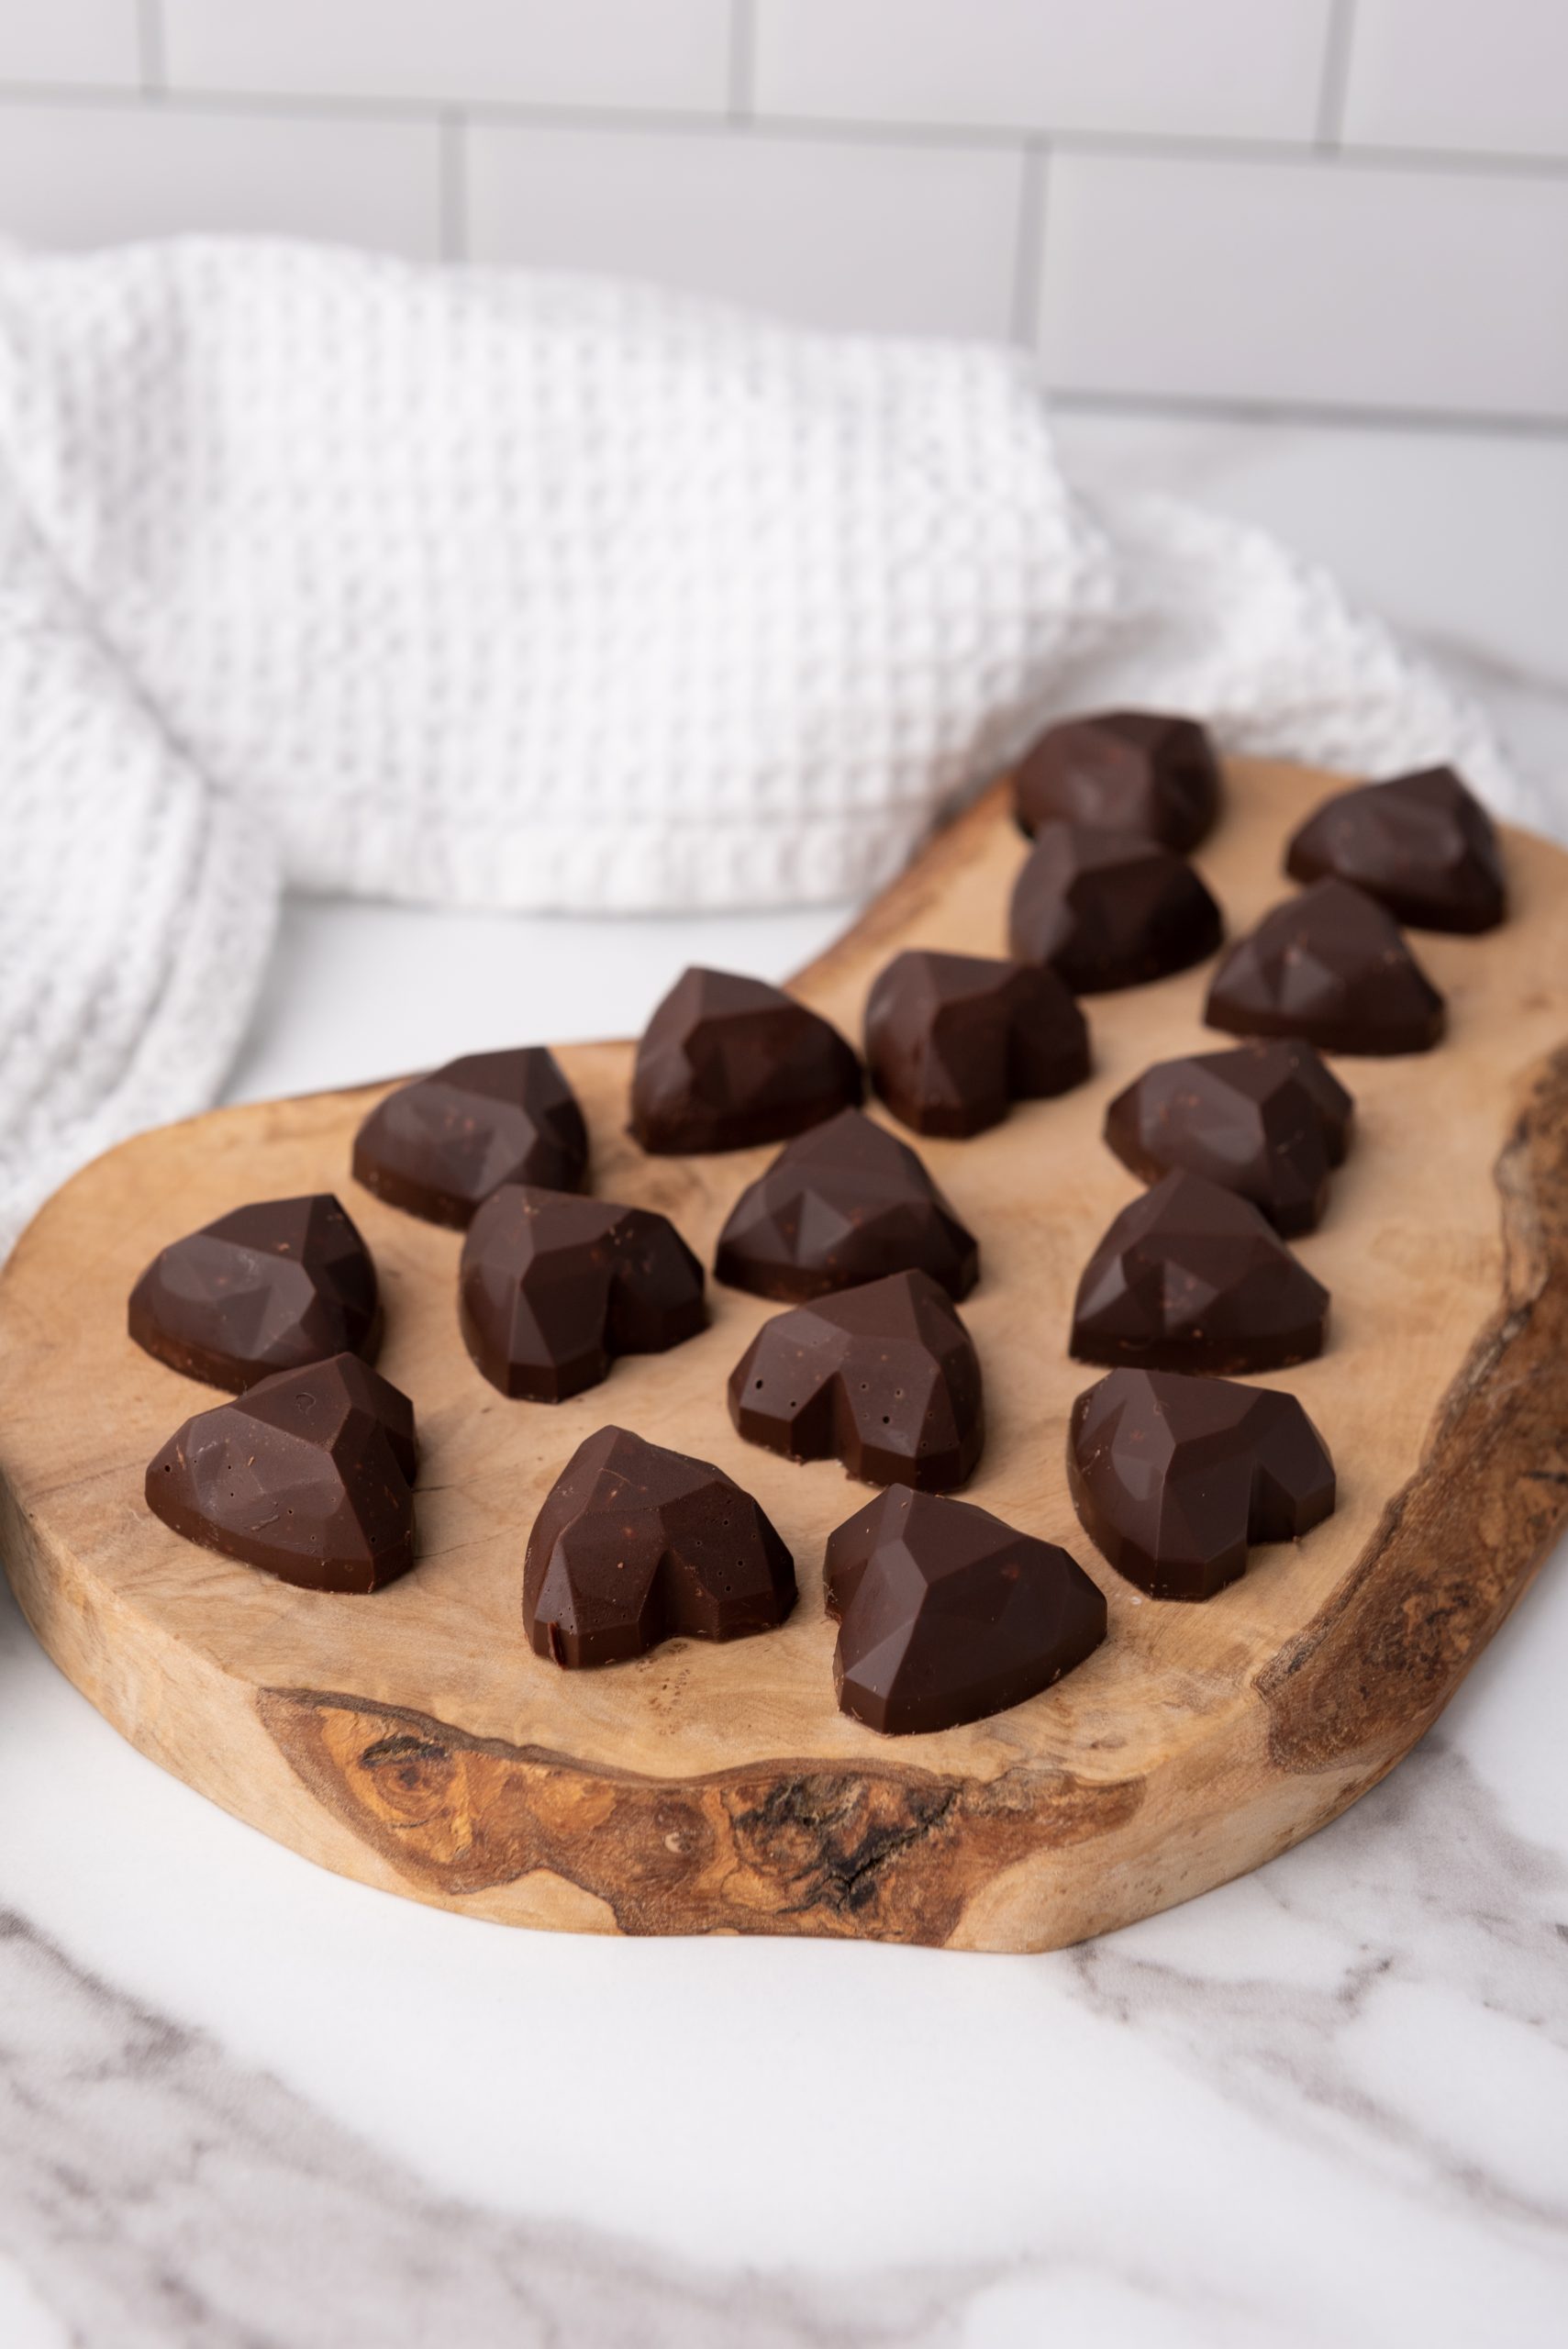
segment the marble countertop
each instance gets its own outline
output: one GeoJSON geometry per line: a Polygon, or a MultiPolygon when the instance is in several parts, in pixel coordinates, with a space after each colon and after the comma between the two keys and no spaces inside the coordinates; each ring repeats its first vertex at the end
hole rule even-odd
{"type": "MultiPolygon", "coordinates": [[[[1568,1554],[1558,1555],[1408,1762],[1334,1826],[1254,1876],[1095,1945],[1031,1959],[775,1941],[628,1943],[512,1932],[396,1900],[321,1873],[209,1806],[129,1750],[45,1660],[7,1598],[0,1609],[0,2340],[7,2349],[1027,2349],[1062,2336],[1116,2349],[1561,2341],[1568,2284],[1568,1783],[1557,1742],[1568,1639],[1568,1554]]],[[[681,963],[695,958],[783,974],[840,928],[847,909],[681,922],[471,920],[384,908],[296,904],[233,1091],[243,1098],[380,1074],[565,1021],[519,1015],[529,1000],[569,1005],[575,1033],[627,1032],[681,963]]],[[[1432,610],[1429,544],[1401,582],[1367,519],[1368,481],[1419,507],[1420,452],[1386,435],[1255,435],[1097,423],[1066,434],[1070,456],[1102,477],[1197,479],[1213,500],[1288,523],[1292,498],[1351,575],[1363,540],[1379,599],[1440,643],[1533,750],[1568,771],[1568,703],[1539,618],[1540,583],[1568,566],[1549,487],[1519,503],[1514,554],[1487,598],[1469,570],[1452,611],[1432,610]]],[[[1451,451],[1430,447],[1429,491],[1456,495],[1451,451]]]]}

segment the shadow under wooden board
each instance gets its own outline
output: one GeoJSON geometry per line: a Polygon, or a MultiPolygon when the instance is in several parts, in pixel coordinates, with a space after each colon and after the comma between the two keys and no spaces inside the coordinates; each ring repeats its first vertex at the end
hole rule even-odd
{"type": "MultiPolygon", "coordinates": [[[[1450,1039],[1428,1056],[1336,1063],[1357,1098],[1357,1135],[1322,1228],[1296,1245],[1334,1299],[1325,1356],[1269,1381],[1297,1392],[1334,1452],[1340,1508],[1303,1542],[1259,1549],[1245,1577],[1202,1606],[1148,1600],[1105,1565],[1074,1520],[1063,1472],[1069,1406],[1094,1376],[1064,1351],[1075,1278],[1107,1220],[1140,1187],[1099,1141],[1106,1098],[1153,1059],[1224,1043],[1200,1024],[1207,968],[1090,1003],[1093,1082],[971,1141],[919,1145],[981,1243],[982,1281],[963,1310],[985,1367],[989,1441],[967,1497],[1074,1552],[1108,1596],[1108,1641],[1055,1688],[993,1720],[934,1735],[884,1740],[836,1710],[820,1573],[826,1534],[868,1497],[834,1463],[798,1466],[740,1442],[726,1415],[726,1375],[771,1307],[715,1286],[711,1327],[669,1355],[620,1362],[604,1385],[558,1408],[506,1401],[480,1378],[461,1345],[454,1305],[460,1237],[385,1208],[349,1177],[350,1136],[383,1086],[217,1111],[126,1143],[75,1177],[39,1215],[0,1279],[0,1540],[23,1609],[58,1664],[136,1746],[242,1819],[341,1874],[446,1907],[517,1924],[635,1933],[731,1931],[855,1936],[1017,1952],[1062,1945],[1156,1910],[1251,1868],[1326,1823],[1394,1765],[1426,1728],[1527,1584],[1568,1510],[1568,854],[1508,834],[1513,917],[1489,938],[1415,940],[1451,1007],[1450,1039]],[[145,1509],[144,1464],[182,1419],[222,1398],[149,1360],[124,1334],[127,1292],[158,1246],[242,1201],[336,1188],[375,1252],[388,1310],[382,1369],[414,1397],[423,1443],[417,1570],[373,1598],[306,1594],[179,1540],[145,1509]],[[784,1630],[722,1647],[674,1642],[631,1664],[567,1674],[529,1653],[519,1620],[524,1544],[540,1497],[577,1442],[607,1420],[720,1464],[758,1497],[796,1555],[801,1602],[784,1630]]],[[[874,973],[905,944],[1003,952],[1007,890],[1026,850],[998,789],[950,829],[797,985],[853,1036],[874,973]]],[[[624,1133],[630,1045],[562,1050],[592,1128],[595,1190],[667,1211],[706,1260],[728,1206],[771,1151],[675,1160],[646,1158],[624,1133]]],[[[1282,842],[1329,778],[1237,761],[1225,819],[1198,860],[1237,932],[1282,895],[1282,842]]],[[[518,1005],[519,1041],[542,1024],[518,1005]]]]}

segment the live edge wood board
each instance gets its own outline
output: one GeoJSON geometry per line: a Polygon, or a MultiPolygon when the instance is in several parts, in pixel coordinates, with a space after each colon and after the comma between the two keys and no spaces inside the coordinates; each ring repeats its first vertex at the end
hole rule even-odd
{"type": "MultiPolygon", "coordinates": [[[[826,1533],[867,1497],[833,1463],[796,1466],[739,1442],[725,1412],[725,1377],[769,1308],[716,1286],[707,1332],[666,1356],[621,1363],[604,1386],[558,1408],[505,1401],[471,1367],[454,1313],[459,1238],[383,1207],[350,1179],[350,1138],[382,1087],[217,1111],[125,1144],[78,1175],[40,1212],[0,1280],[0,1541],[20,1601],[49,1653],[134,1745],[243,1820],[341,1874],[447,1908],[517,1924],[632,1933],[785,1932],[1021,1951],[1060,1946],[1161,1909],[1257,1865],[1326,1823],[1385,1774],[1422,1733],[1525,1587],[1568,1510],[1568,855],[1518,833],[1507,839],[1514,916],[1490,938],[1415,940],[1451,1007],[1450,1040],[1429,1056],[1338,1063],[1356,1097],[1358,1132],[1322,1229],[1296,1244],[1333,1296],[1329,1351],[1275,1381],[1300,1395],[1339,1464],[1339,1513],[1302,1543],[1259,1550],[1246,1577],[1204,1606],[1148,1601],[1105,1566],[1074,1521],[1062,1464],[1070,1402],[1093,1376],[1064,1351],[1074,1280],[1107,1219],[1139,1187],[1099,1141],[1106,1098],[1153,1059],[1223,1042],[1200,1024],[1207,969],[1090,1003],[1095,1079],[972,1141],[921,1148],[981,1241],[983,1280],[964,1310],[985,1367],[989,1441],[969,1497],[1074,1552],[1107,1592],[1109,1639],[1057,1688],[989,1721],[936,1735],[885,1741],[836,1711],[819,1570],[826,1533]],[[373,1248],[388,1308],[383,1369],[414,1397],[423,1443],[417,1569],[373,1598],[308,1596],[178,1540],[144,1508],[144,1464],[180,1420],[222,1398],[148,1360],[124,1335],[128,1289],[157,1246],[247,1199],[335,1188],[373,1248]],[[796,1554],[801,1602],[782,1631],[721,1647],[677,1642],[629,1665],[568,1675],[528,1653],[519,1622],[523,1546],[541,1494],[582,1437],[609,1420],[721,1464],[757,1495],[796,1554]]],[[[873,974],[905,944],[1002,952],[1006,896],[1024,848],[997,790],[949,829],[797,986],[854,1037],[873,974]]],[[[630,1046],[610,1042],[561,1052],[592,1124],[597,1191],[664,1209],[708,1261],[722,1216],[768,1151],[680,1161],[646,1158],[624,1134],[630,1046]]],[[[1227,816],[1199,860],[1236,933],[1282,894],[1281,843],[1331,781],[1273,764],[1233,763],[1227,816]]],[[[545,1008],[517,1003],[518,1041],[538,1037],[545,1008]]]]}

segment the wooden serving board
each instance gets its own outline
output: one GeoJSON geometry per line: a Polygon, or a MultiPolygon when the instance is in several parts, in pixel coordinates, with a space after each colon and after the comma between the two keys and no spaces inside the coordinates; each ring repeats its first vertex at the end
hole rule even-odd
{"type": "MultiPolygon", "coordinates": [[[[1098,1139],[1106,1098],[1153,1059],[1225,1042],[1200,1025],[1207,969],[1090,1003],[1095,1079],[973,1141],[920,1147],[982,1243],[982,1282],[964,1309],[985,1367],[989,1442],[968,1497],[1075,1553],[1108,1595],[1108,1642],[1055,1689],[993,1720],[936,1735],[884,1740],[836,1710],[819,1565],[827,1533],[867,1498],[833,1462],[799,1467],[740,1442],[726,1416],[725,1377],[770,1307],[716,1286],[708,1331],[666,1356],[622,1362],[604,1385],[560,1407],[507,1402],[478,1377],[459,1340],[454,1296],[460,1238],[384,1207],[349,1177],[350,1136],[383,1087],[221,1110],[128,1142],[78,1175],[40,1212],[0,1279],[0,1541],[22,1607],[58,1664],[136,1746],[243,1819],[328,1867],[423,1900],[517,1924],[642,1933],[739,1931],[858,1936],[1017,1952],[1064,1944],[1165,1907],[1258,1865],[1328,1821],[1385,1773],[1420,1735],[1519,1595],[1568,1511],[1568,855],[1518,833],[1507,840],[1515,915],[1492,937],[1415,941],[1451,1004],[1451,1039],[1430,1056],[1339,1063],[1357,1099],[1358,1133],[1322,1229],[1296,1245],[1333,1294],[1329,1350],[1274,1381],[1298,1393],[1338,1462],[1339,1512],[1303,1543],[1260,1550],[1245,1577],[1204,1606],[1147,1600],[1101,1562],[1074,1520],[1063,1473],[1069,1405],[1094,1375],[1064,1351],[1075,1278],[1107,1220],[1139,1188],[1098,1139]],[[376,1254],[388,1311],[383,1369],[415,1399],[423,1446],[417,1571],[373,1598],[307,1595],[180,1541],[144,1508],[144,1464],[183,1418],[222,1398],[149,1360],[124,1334],[128,1289],[159,1245],[247,1199],[336,1188],[376,1254]],[[782,1631],[717,1648],[674,1642],[628,1665],[568,1675],[528,1653],[519,1620],[524,1543],[540,1497],[577,1442],[607,1420],[720,1464],[760,1497],[796,1555],[802,1599],[782,1631]]],[[[954,825],[797,985],[853,1036],[874,973],[905,944],[1003,952],[1007,890],[1025,852],[999,788],[954,825]]],[[[624,1134],[630,1045],[563,1050],[593,1130],[596,1190],[667,1211],[706,1260],[727,1209],[770,1151],[678,1161],[646,1158],[624,1134]]],[[[1283,839],[1331,781],[1273,764],[1233,763],[1229,813],[1199,863],[1237,932],[1280,896],[1283,839]]]]}

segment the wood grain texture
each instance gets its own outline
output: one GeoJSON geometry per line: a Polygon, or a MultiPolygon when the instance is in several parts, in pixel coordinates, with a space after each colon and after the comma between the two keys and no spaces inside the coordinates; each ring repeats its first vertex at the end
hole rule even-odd
{"type": "MultiPolygon", "coordinates": [[[[630,1932],[800,1932],[993,1949],[1055,1947],[1155,1910],[1258,1865],[1332,1818],[1408,1750],[1516,1600],[1568,1512],[1568,855],[1517,833],[1506,841],[1516,913],[1493,937],[1415,941],[1451,1006],[1451,1040],[1423,1059],[1338,1063],[1358,1101],[1358,1135],[1323,1227],[1297,1247],[1334,1297],[1328,1353],[1273,1381],[1299,1394],[1335,1453],[1341,1506],[1306,1542],[1258,1551],[1247,1576],[1202,1607],[1150,1601],[1099,1561],[1073,1517],[1062,1458],[1071,1400],[1094,1375],[1065,1356],[1075,1276],[1109,1218],[1139,1187],[1098,1141],[1106,1099],[1154,1058],[1223,1042],[1200,1026],[1206,970],[1088,1004],[1096,1067],[1092,1084],[972,1141],[919,1145],[982,1243],[982,1283],[964,1309],[986,1372],[990,1438],[971,1497],[1074,1553],[1107,1591],[1110,1639],[1059,1687],[996,1719],[932,1736],[884,1741],[836,1711],[819,1568],[826,1534],[865,1498],[832,1462],[798,1467],[739,1442],[727,1419],[724,1379],[770,1308],[716,1287],[709,1330],[667,1357],[620,1363],[603,1386],[558,1408],[505,1401],[479,1378],[460,1344],[454,1299],[460,1238],[388,1209],[349,1178],[351,1133],[383,1087],[221,1111],[137,1139],[79,1174],[41,1211],[0,1280],[0,1541],[19,1599],[50,1654],[133,1743],[238,1815],[340,1873],[439,1904],[516,1923],[630,1932]],[[417,1569],[372,1599],[303,1594],[179,1541],[144,1508],[144,1464],[181,1419],[219,1398],[144,1357],[123,1334],[128,1286],[158,1245],[248,1198],[336,1187],[377,1255],[388,1313],[382,1367],[415,1398],[423,1445],[417,1569]],[[721,1464],[758,1496],[796,1554],[802,1603],[782,1631],[720,1648],[677,1642],[632,1664],[569,1675],[528,1653],[519,1620],[523,1549],[539,1499],[578,1441],[608,1419],[721,1464]]],[[[903,944],[1001,951],[1007,890],[1025,847],[995,792],[948,831],[798,985],[854,1035],[870,980],[903,944]]],[[[682,1161],[647,1159],[624,1134],[630,1046],[606,1043],[561,1053],[592,1125],[595,1190],[667,1211],[707,1261],[724,1213],[769,1151],[682,1161]]],[[[1198,862],[1237,931],[1282,894],[1282,841],[1329,780],[1261,763],[1233,763],[1229,816],[1198,862]]],[[[523,1037],[549,1025],[518,1007],[523,1037]]]]}

